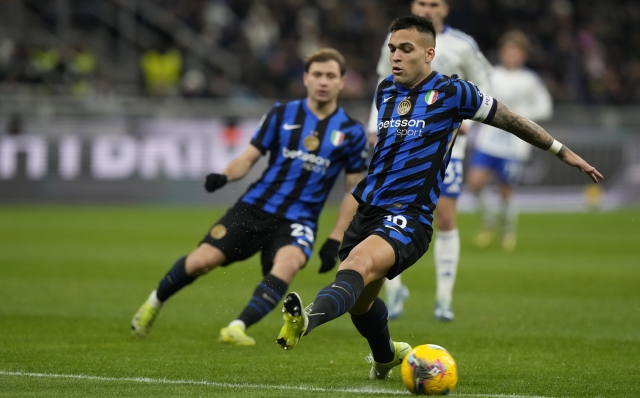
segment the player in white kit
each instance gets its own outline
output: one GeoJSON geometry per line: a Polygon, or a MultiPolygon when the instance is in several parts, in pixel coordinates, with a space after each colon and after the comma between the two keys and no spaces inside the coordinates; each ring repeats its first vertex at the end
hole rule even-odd
{"type": "MultiPolygon", "coordinates": [[[[516,244],[517,208],[513,198],[513,188],[520,181],[525,163],[531,154],[531,145],[506,132],[487,125],[480,125],[474,151],[470,163],[469,184],[477,196],[483,218],[483,226],[474,239],[476,246],[483,248],[491,244],[497,228],[501,231],[501,245],[504,250],[510,251],[514,249],[516,244]],[[497,215],[490,207],[485,186],[494,174],[499,181],[499,190],[502,201],[497,215]],[[496,217],[500,220],[502,225],[496,225],[496,217]]],[[[552,116],[552,99],[545,85],[536,73],[524,67],[530,48],[530,44],[525,34],[517,29],[504,34],[499,42],[499,53],[500,65],[496,66],[491,77],[492,93],[513,111],[535,122],[547,120],[552,116]]]]}
{"type": "MultiPolygon", "coordinates": [[[[435,213],[435,220],[438,231],[435,238],[433,248],[436,270],[437,289],[434,316],[439,320],[452,321],[454,317],[451,307],[453,289],[457,272],[460,249],[460,240],[455,218],[456,212],[456,202],[462,187],[462,166],[466,143],[465,131],[469,122],[465,122],[460,129],[441,190],[441,195],[435,213]]],[[[446,75],[456,74],[462,79],[472,82],[490,93],[490,77],[492,66],[479,49],[475,40],[470,36],[443,23],[449,12],[449,6],[446,0],[413,0],[411,4],[411,13],[432,20],[436,31],[436,55],[431,64],[432,69],[446,75]]],[[[396,318],[403,313],[403,303],[408,297],[408,289],[402,284],[400,276],[386,282],[386,302],[390,319],[396,318]]],[[[381,56],[377,66],[377,71],[380,81],[392,74],[387,45],[389,37],[388,35],[382,47],[381,56]]],[[[373,146],[377,139],[377,111],[374,102],[368,125],[369,141],[373,146]]]]}

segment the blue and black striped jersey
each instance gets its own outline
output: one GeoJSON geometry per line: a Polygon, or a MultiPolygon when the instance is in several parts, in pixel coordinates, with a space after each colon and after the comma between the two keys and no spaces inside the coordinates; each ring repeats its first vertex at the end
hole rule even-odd
{"type": "Polygon", "coordinates": [[[240,199],[245,203],[256,206],[269,213],[281,216],[290,220],[306,220],[316,228],[317,219],[328,195],[337,177],[342,169],[347,173],[357,173],[366,170],[366,136],[365,127],[359,122],[353,119],[340,107],[331,115],[320,121],[308,108],[306,98],[282,104],[277,104],[264,116],[260,126],[250,143],[263,153],[270,152],[269,165],[260,179],[251,185],[248,190],[240,199]]]}
{"type": "Polygon", "coordinates": [[[455,75],[448,77],[434,71],[422,82],[412,89],[395,84],[392,75],[381,82],[376,93],[376,106],[378,110],[378,140],[368,172],[368,176],[353,189],[354,197],[360,202],[380,207],[400,209],[409,206],[418,209],[422,215],[421,222],[431,227],[433,213],[439,198],[441,185],[460,123],[465,119],[480,121],[490,121],[495,114],[497,103],[493,98],[481,92],[474,84],[460,79],[455,75]]]}

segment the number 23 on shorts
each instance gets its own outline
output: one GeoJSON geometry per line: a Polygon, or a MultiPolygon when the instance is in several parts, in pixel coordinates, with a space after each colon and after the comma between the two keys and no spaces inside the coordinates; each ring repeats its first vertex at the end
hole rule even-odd
{"type": "Polygon", "coordinates": [[[302,224],[296,223],[292,223],[290,226],[292,230],[291,232],[291,236],[297,238],[298,243],[311,248],[313,244],[315,239],[314,235],[314,231],[308,226],[302,224]]]}

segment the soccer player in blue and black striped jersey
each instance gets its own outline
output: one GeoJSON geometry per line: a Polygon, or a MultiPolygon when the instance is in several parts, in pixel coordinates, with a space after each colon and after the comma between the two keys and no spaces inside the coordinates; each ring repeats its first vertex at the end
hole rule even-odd
{"type": "Polygon", "coordinates": [[[337,103],[339,93],[343,87],[346,64],[343,56],[335,49],[323,49],[310,54],[305,61],[304,83],[308,93],[307,98],[276,105],[266,114],[246,151],[228,165],[222,174],[211,174],[206,177],[205,188],[211,192],[245,176],[259,158],[269,152],[269,165],[259,180],[252,184],[238,201],[210,230],[192,253],[178,260],[132,319],[132,334],[139,336],[147,335],[163,303],[182,288],[218,266],[225,266],[248,258],[260,251],[264,279],[259,283],[247,305],[238,317],[220,331],[219,341],[235,345],[254,345],[256,341],[245,333],[246,329],[267,315],[280,301],[298,270],[304,267],[311,255],[316,234],[318,217],[330,191],[340,172],[344,169],[346,176],[346,191],[335,226],[319,252],[322,261],[320,272],[327,272],[336,265],[341,238],[358,206],[350,191],[363,178],[366,167],[366,133],[363,125],[349,116],[337,103]]]}
{"type": "Polygon", "coordinates": [[[460,124],[464,118],[486,123],[509,132],[537,147],[549,151],[566,163],[586,173],[596,182],[603,176],[593,167],[553,138],[538,125],[510,111],[502,104],[482,92],[472,83],[432,71],[430,64],[435,54],[435,32],[433,24],[427,19],[413,15],[396,19],[391,25],[389,47],[393,74],[379,84],[376,100],[378,111],[378,139],[367,177],[352,192],[359,204],[356,215],[345,232],[340,251],[341,264],[333,282],[321,290],[311,304],[304,310],[300,296],[294,292],[288,294],[284,301],[285,322],[276,341],[286,349],[292,349],[301,337],[320,325],[349,312],[354,326],[367,340],[372,351],[369,361],[372,365],[370,379],[385,379],[411,349],[407,343],[392,342],[388,327],[386,305],[378,296],[385,280],[397,276],[417,261],[427,251],[432,233],[433,213],[438,201],[441,186],[460,124]]]}

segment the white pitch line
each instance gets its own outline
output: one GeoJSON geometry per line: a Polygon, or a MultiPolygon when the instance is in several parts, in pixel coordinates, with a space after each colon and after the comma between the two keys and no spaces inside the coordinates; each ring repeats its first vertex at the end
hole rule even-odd
{"type": "Polygon", "coordinates": [[[78,379],[98,381],[106,381],[127,382],[157,384],[188,385],[200,385],[214,387],[242,389],[242,388],[257,389],[289,390],[319,392],[351,393],[364,394],[362,393],[373,394],[407,395],[408,391],[366,388],[359,389],[353,388],[346,389],[303,386],[273,385],[266,385],[242,383],[231,383],[204,381],[188,380],[162,379],[158,379],[142,377],[110,377],[79,374],[65,374],[43,373],[20,372],[0,371],[0,375],[29,377],[50,378],[59,378],[78,379]]]}
{"type": "MultiPolygon", "coordinates": [[[[318,392],[338,393],[369,394],[410,395],[407,391],[367,388],[329,388],[306,386],[268,385],[241,383],[231,383],[204,381],[188,380],[162,379],[158,379],[142,377],[112,377],[77,374],[36,373],[30,372],[0,371],[0,375],[9,376],[35,377],[44,378],[80,379],[84,380],[126,382],[156,384],[185,385],[197,385],[226,388],[239,389],[245,388],[256,389],[288,390],[318,392]]],[[[452,394],[461,397],[496,398],[550,398],[552,397],[517,395],[506,394],[452,394]]]]}

